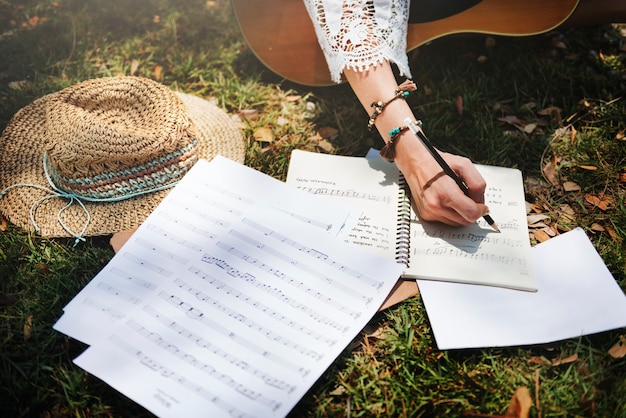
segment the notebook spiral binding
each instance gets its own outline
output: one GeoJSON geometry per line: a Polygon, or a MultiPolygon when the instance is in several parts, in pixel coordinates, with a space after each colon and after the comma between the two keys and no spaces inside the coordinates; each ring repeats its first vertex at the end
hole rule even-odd
{"type": "Polygon", "coordinates": [[[398,200],[398,217],[397,222],[398,226],[396,238],[396,247],[395,258],[397,262],[409,267],[410,237],[411,206],[409,190],[404,176],[400,174],[399,184],[400,184],[398,200]]]}

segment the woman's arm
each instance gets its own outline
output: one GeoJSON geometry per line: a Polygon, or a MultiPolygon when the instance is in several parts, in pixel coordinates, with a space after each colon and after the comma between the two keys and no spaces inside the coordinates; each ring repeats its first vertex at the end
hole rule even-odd
{"type": "MultiPolygon", "coordinates": [[[[468,198],[450,177],[444,174],[442,169],[418,139],[409,131],[405,129],[395,141],[395,162],[404,175],[410,188],[415,205],[422,219],[430,221],[440,221],[453,226],[460,226],[470,224],[488,212],[488,208],[483,204],[484,200],[485,182],[469,159],[448,153],[441,154],[453,170],[464,180],[470,191],[468,198]]],[[[373,110],[370,103],[389,99],[398,87],[389,62],[384,62],[365,71],[344,70],[344,75],[363,106],[371,116],[373,110]]],[[[392,128],[400,126],[407,117],[414,119],[413,113],[405,100],[399,99],[390,102],[375,120],[376,127],[386,142],[389,137],[388,133],[392,128]]]]}
{"type": "MultiPolygon", "coordinates": [[[[311,18],[334,81],[339,81],[342,72],[370,117],[375,110],[371,107],[372,102],[388,101],[398,88],[391,66],[391,62],[398,66],[400,74],[410,75],[406,53],[406,36],[409,7],[409,0],[303,0],[311,18]]],[[[449,166],[461,177],[469,188],[469,197],[465,195],[451,178],[447,176],[419,140],[410,132],[405,129],[395,140],[395,162],[404,175],[410,188],[416,208],[423,220],[439,221],[456,226],[466,225],[473,222],[487,212],[484,200],[485,182],[468,158],[442,153],[449,166]]],[[[405,100],[398,99],[389,102],[375,119],[375,125],[385,140],[389,140],[388,131],[401,125],[406,117],[415,118],[405,100]]],[[[367,125],[367,117],[363,123],[367,125]]]]}

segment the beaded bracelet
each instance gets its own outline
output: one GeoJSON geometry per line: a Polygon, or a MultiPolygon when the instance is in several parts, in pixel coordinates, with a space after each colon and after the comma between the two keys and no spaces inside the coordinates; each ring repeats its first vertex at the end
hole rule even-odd
{"type": "MultiPolygon", "coordinates": [[[[382,158],[390,162],[394,161],[395,157],[395,142],[402,132],[408,129],[408,126],[402,125],[403,126],[394,127],[388,132],[389,138],[388,142],[383,146],[379,153],[382,158]]],[[[422,120],[418,120],[414,122],[419,126],[422,127],[422,120]]]]}
{"type": "Polygon", "coordinates": [[[374,111],[370,117],[368,123],[368,129],[372,130],[375,125],[375,121],[377,117],[381,114],[387,105],[393,101],[399,98],[405,99],[409,96],[410,92],[415,90],[418,88],[412,80],[405,80],[394,92],[394,94],[389,100],[385,101],[379,101],[371,103],[371,107],[373,107],[374,111]]]}

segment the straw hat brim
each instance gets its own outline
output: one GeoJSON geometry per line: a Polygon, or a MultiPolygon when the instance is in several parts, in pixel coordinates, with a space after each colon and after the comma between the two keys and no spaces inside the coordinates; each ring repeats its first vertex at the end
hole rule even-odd
{"type": "MultiPolygon", "coordinates": [[[[50,188],[43,169],[43,157],[45,142],[45,104],[54,97],[54,93],[36,100],[16,113],[11,120],[0,138],[0,191],[15,184],[27,184],[50,188]]],[[[72,237],[60,224],[58,217],[71,231],[79,233],[87,221],[87,216],[84,210],[76,203],[64,210],[69,200],[57,197],[44,199],[51,194],[34,187],[12,187],[0,200],[0,211],[10,222],[27,230],[35,230],[34,220],[40,235],[47,237],[72,237]],[[35,202],[45,198],[34,208],[35,202]],[[35,209],[31,218],[31,208],[35,209]]],[[[225,112],[208,101],[192,95],[176,92],[186,107],[189,118],[195,126],[198,141],[197,156],[210,161],[218,154],[240,163],[244,162],[246,145],[242,134],[225,112]]],[[[107,235],[139,226],[167,194],[170,190],[163,190],[116,202],[101,203],[83,202],[90,216],[89,225],[82,236],[107,235]]]]}

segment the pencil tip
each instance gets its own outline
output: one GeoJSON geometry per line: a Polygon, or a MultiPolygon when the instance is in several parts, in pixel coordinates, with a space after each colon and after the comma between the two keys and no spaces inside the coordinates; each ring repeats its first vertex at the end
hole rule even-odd
{"type": "Polygon", "coordinates": [[[491,224],[491,226],[495,231],[499,233],[501,232],[496,223],[495,222],[491,224]]]}

